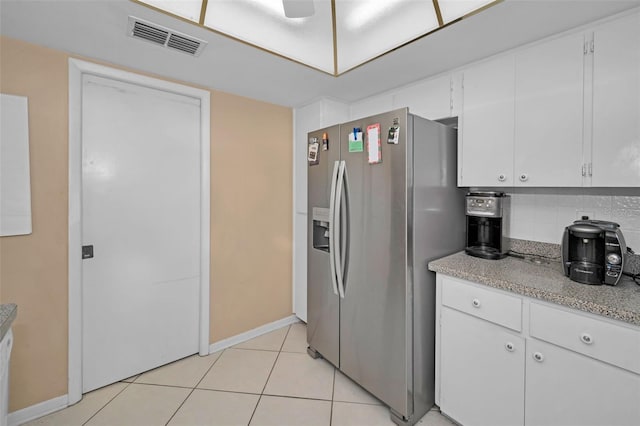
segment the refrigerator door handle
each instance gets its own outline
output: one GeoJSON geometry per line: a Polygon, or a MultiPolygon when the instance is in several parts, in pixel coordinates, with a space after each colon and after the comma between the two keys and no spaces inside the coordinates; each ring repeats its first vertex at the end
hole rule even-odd
{"type": "Polygon", "coordinates": [[[342,203],[342,193],[344,180],[344,176],[346,164],[344,160],[340,161],[339,168],[338,177],[336,185],[335,204],[333,219],[334,225],[334,232],[332,235],[334,238],[334,252],[335,256],[334,261],[335,268],[340,270],[336,272],[337,284],[339,294],[341,298],[344,298],[343,271],[343,265],[342,256],[340,248],[341,234],[341,227],[340,223],[342,203]]]}
{"type": "Polygon", "coordinates": [[[338,295],[338,288],[336,276],[335,249],[336,245],[334,237],[335,219],[334,221],[335,212],[336,188],[338,181],[339,161],[335,161],[332,174],[330,198],[329,209],[329,258],[333,291],[335,295],[338,295]]]}
{"type": "Polygon", "coordinates": [[[344,216],[345,218],[344,225],[341,230],[341,246],[340,253],[341,255],[339,267],[340,271],[338,275],[340,278],[338,281],[339,285],[338,289],[344,299],[346,292],[345,269],[347,266],[349,261],[350,231],[350,200],[349,187],[348,172],[345,161],[343,161],[344,165],[344,173],[342,181],[342,185],[344,193],[344,206],[341,204],[341,210],[344,210],[344,216]]]}

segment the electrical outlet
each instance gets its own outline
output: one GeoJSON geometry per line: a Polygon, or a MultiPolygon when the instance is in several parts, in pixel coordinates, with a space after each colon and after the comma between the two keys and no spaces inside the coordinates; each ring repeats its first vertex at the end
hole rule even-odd
{"type": "Polygon", "coordinates": [[[596,219],[593,211],[587,211],[577,210],[576,213],[576,219],[581,220],[591,220],[596,219]]]}

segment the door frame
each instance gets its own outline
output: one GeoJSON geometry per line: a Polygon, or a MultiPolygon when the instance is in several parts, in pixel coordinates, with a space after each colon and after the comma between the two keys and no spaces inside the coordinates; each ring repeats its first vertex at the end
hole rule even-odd
{"type": "Polygon", "coordinates": [[[200,230],[201,234],[200,245],[199,355],[204,356],[209,354],[210,254],[210,95],[209,91],[104,66],[69,57],[69,129],[68,246],[68,325],[69,329],[68,342],[68,405],[74,404],[82,399],[82,261],[81,257],[82,235],[82,81],[85,74],[97,76],[200,99],[200,137],[201,157],[200,230]]]}

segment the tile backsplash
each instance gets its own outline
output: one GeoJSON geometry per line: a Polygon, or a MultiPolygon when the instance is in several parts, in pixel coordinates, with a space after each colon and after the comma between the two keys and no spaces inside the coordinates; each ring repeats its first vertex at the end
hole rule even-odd
{"type": "Polygon", "coordinates": [[[564,228],[583,215],[587,215],[590,219],[607,220],[619,223],[628,247],[640,253],[640,188],[510,188],[505,190],[511,197],[511,212],[510,233],[509,237],[514,238],[560,244],[564,228]]]}

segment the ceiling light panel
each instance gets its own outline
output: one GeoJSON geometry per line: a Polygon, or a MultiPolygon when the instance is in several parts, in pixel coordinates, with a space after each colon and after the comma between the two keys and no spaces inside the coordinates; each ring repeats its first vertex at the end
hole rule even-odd
{"type": "Polygon", "coordinates": [[[192,21],[199,24],[202,5],[202,0],[137,0],[141,2],[181,17],[192,21]]]}
{"type": "Polygon", "coordinates": [[[494,0],[438,0],[438,2],[444,25],[452,21],[483,7],[488,4],[494,2],[494,0]]]}
{"type": "Polygon", "coordinates": [[[432,0],[335,0],[336,14],[337,58],[337,72],[342,73],[363,63],[415,39],[439,27],[436,13],[432,0]]]}
{"type": "Polygon", "coordinates": [[[331,1],[314,1],[315,12],[312,16],[303,18],[289,18],[285,16],[282,0],[208,0],[204,24],[205,26],[262,48],[266,50],[333,74],[334,70],[331,1]]]}

